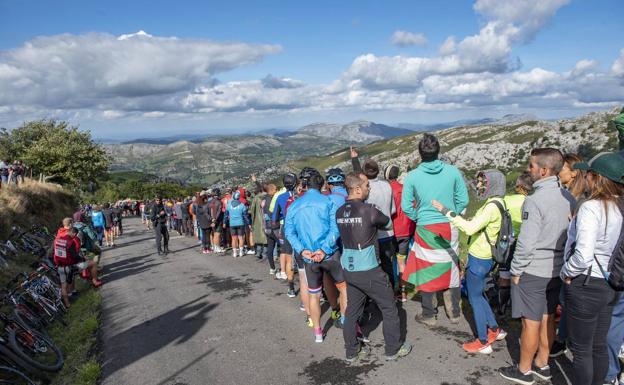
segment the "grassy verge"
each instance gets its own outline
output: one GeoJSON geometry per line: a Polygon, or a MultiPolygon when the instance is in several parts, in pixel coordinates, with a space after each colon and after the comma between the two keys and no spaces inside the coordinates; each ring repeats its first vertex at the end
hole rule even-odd
{"type": "Polygon", "coordinates": [[[77,282],[76,286],[80,296],[73,303],[66,318],[68,326],[57,323],[49,330],[50,336],[61,349],[64,355],[65,364],[62,370],[52,380],[52,385],[95,385],[101,373],[101,369],[97,354],[97,339],[101,301],[101,296],[99,292],[89,286],[89,284],[76,277],[77,282]]]}

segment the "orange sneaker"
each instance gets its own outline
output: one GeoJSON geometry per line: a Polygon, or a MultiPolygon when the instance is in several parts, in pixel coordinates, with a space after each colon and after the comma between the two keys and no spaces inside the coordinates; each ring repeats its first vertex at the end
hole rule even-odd
{"type": "Polygon", "coordinates": [[[479,339],[475,339],[474,341],[468,342],[463,344],[462,346],[465,351],[469,353],[474,353],[489,354],[493,351],[490,343],[489,342],[484,345],[479,339]]]}
{"type": "Polygon", "coordinates": [[[499,327],[496,331],[493,330],[488,328],[488,344],[492,344],[496,341],[501,341],[505,339],[507,335],[507,332],[503,330],[503,329],[499,327]]]}

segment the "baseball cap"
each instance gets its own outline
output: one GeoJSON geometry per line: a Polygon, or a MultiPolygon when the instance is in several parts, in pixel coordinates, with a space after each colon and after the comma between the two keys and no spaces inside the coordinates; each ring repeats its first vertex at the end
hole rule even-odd
{"type": "Polygon", "coordinates": [[[602,152],[595,156],[587,162],[577,163],[572,167],[576,169],[595,172],[617,183],[624,183],[624,158],[615,153],[607,152],[602,152]]]}

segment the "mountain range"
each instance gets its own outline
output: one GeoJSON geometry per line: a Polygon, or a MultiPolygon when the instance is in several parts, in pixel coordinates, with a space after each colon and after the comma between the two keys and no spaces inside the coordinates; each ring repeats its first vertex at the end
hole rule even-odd
{"type": "Polygon", "coordinates": [[[119,144],[104,144],[105,148],[112,158],[112,170],[134,170],[152,174],[174,178],[187,183],[197,183],[208,184],[220,180],[278,168],[289,161],[307,156],[323,156],[350,145],[361,145],[376,141],[413,133],[413,131],[365,121],[356,121],[345,125],[321,123],[312,124],[293,131],[247,135],[225,136],[212,136],[200,138],[187,138],[183,140],[174,137],[154,139],[136,140],[119,144]]]}
{"type": "MultiPolygon", "coordinates": [[[[216,136],[193,140],[179,140],[168,143],[148,143],[144,141],[104,146],[113,158],[113,170],[135,170],[176,179],[188,183],[200,183],[204,185],[219,183],[246,183],[251,172],[264,180],[278,180],[285,171],[298,171],[304,166],[311,166],[321,170],[336,166],[349,170],[348,148],[353,145],[359,148],[362,156],[375,158],[383,165],[393,162],[405,172],[419,162],[417,146],[423,132],[415,132],[416,127],[393,127],[366,121],[356,121],[345,125],[322,123],[311,124],[294,131],[286,130],[254,135],[216,136]]],[[[619,107],[611,110],[591,113],[580,117],[554,121],[540,120],[530,115],[507,115],[500,119],[487,119],[451,122],[447,127],[428,127],[421,130],[434,131],[440,140],[444,159],[468,173],[484,168],[493,167],[506,171],[522,168],[532,147],[550,146],[588,156],[602,150],[614,150],[617,146],[616,133],[607,130],[607,122],[617,114],[619,107]]]]}

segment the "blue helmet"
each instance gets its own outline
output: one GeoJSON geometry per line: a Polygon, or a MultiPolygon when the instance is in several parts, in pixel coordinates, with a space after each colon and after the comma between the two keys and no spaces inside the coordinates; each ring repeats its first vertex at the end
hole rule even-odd
{"type": "Polygon", "coordinates": [[[345,175],[341,168],[332,168],[327,171],[326,179],[328,184],[344,184],[345,182],[345,175]]]}

